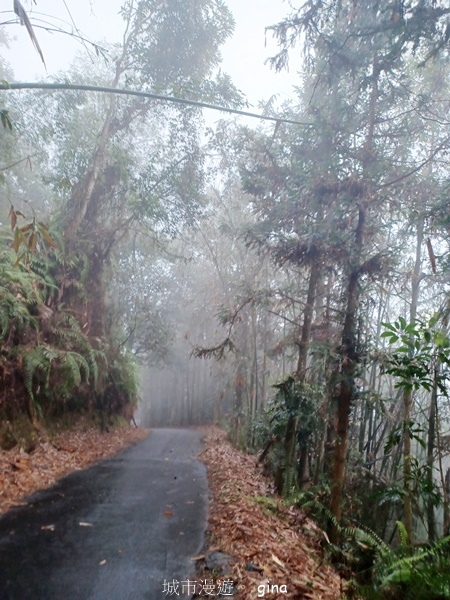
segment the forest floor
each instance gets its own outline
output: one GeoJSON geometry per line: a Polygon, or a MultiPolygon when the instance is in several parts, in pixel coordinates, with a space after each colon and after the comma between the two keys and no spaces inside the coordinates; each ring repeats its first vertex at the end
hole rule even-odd
{"type": "Polygon", "coordinates": [[[120,450],[145,438],[149,434],[148,430],[131,427],[117,427],[108,432],[102,432],[97,428],[88,425],[81,420],[74,429],[64,431],[52,437],[45,436],[44,440],[40,441],[32,452],[28,453],[21,448],[16,447],[8,451],[0,450],[0,515],[13,507],[26,504],[24,498],[37,490],[49,487],[60,478],[76,470],[84,468],[101,459],[114,455],[120,450]]]}
{"type": "Polygon", "coordinates": [[[323,531],[300,510],[287,506],[273,494],[270,482],[264,477],[255,457],[238,451],[227,441],[225,432],[216,428],[208,428],[204,441],[205,449],[199,458],[207,465],[210,493],[208,554],[215,550],[220,550],[233,558],[230,568],[232,577],[238,591],[238,597],[243,600],[253,600],[257,597],[297,600],[336,600],[342,597],[345,584],[331,567],[324,560],[323,548],[327,539],[323,531]]]}
{"type": "MultiPolygon", "coordinates": [[[[343,582],[323,558],[323,548],[326,543],[326,535],[300,510],[287,506],[273,495],[270,482],[264,477],[255,457],[238,451],[227,441],[225,432],[215,427],[204,428],[204,449],[200,457],[207,467],[210,492],[208,539],[205,557],[218,550],[231,557],[228,574],[233,580],[241,600],[253,600],[257,597],[292,600],[336,600],[342,597],[343,582]]],[[[26,504],[25,497],[36,491],[51,486],[56,480],[73,471],[84,468],[101,459],[110,457],[120,450],[145,438],[149,430],[127,427],[117,428],[105,434],[95,428],[80,424],[76,429],[62,432],[51,439],[40,442],[31,454],[17,448],[7,451],[0,451],[0,514],[15,506],[26,504]]],[[[202,569],[203,557],[195,557],[202,577],[211,578],[215,574],[202,569]]]]}

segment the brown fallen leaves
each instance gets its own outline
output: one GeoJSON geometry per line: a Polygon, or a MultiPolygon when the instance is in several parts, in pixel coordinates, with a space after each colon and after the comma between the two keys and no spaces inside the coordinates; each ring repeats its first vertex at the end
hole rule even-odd
{"type": "Polygon", "coordinates": [[[123,448],[145,438],[148,434],[147,430],[128,427],[115,429],[105,434],[94,428],[66,431],[60,434],[50,441],[41,442],[32,453],[28,454],[21,449],[15,449],[8,451],[0,450],[0,514],[15,506],[22,504],[25,497],[36,491],[50,486],[59,478],[75,470],[83,468],[97,460],[111,456],[123,448]]]}
{"type": "Polygon", "coordinates": [[[297,600],[336,600],[342,597],[341,581],[338,575],[324,562],[318,546],[320,541],[325,542],[325,536],[316,525],[298,510],[283,505],[280,500],[270,497],[269,484],[262,475],[254,457],[237,451],[228,443],[224,432],[215,428],[210,428],[205,438],[205,448],[200,457],[207,465],[210,489],[209,535],[211,545],[232,556],[235,560],[232,570],[232,575],[241,600],[253,600],[257,597],[297,600]]]}
{"type": "MultiPolygon", "coordinates": [[[[284,506],[279,500],[272,498],[267,480],[263,477],[254,457],[235,450],[226,440],[224,431],[209,427],[205,437],[205,448],[200,457],[207,464],[210,492],[209,536],[212,545],[233,557],[232,573],[240,600],[253,600],[257,597],[288,600],[336,600],[341,598],[341,582],[338,575],[322,560],[317,540],[326,541],[321,531],[298,510],[284,506]],[[271,586],[278,586],[279,592],[273,591],[271,586]]],[[[84,467],[146,437],[149,431],[130,427],[102,433],[96,429],[66,431],[50,441],[40,443],[30,455],[21,450],[0,451],[0,513],[22,503],[25,497],[33,492],[51,485],[59,478],[70,472],[84,467]]],[[[89,523],[80,522],[80,526],[89,526],[89,523]]]]}

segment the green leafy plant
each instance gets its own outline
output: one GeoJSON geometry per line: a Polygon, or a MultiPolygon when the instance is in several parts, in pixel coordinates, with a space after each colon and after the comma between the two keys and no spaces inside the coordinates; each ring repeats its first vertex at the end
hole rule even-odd
{"type": "Polygon", "coordinates": [[[23,355],[25,387],[34,400],[41,390],[41,386],[45,386],[48,395],[53,383],[59,382],[58,390],[58,394],[61,399],[65,400],[75,388],[79,386],[84,381],[89,381],[90,372],[87,360],[80,354],[76,352],[68,350],[62,350],[43,344],[39,344],[23,355]]]}
{"type": "Polygon", "coordinates": [[[448,562],[448,558],[450,551],[450,536],[443,538],[437,542],[426,546],[411,547],[408,542],[408,536],[403,523],[397,522],[397,528],[399,543],[398,548],[392,549],[372,536],[366,537],[366,542],[371,543],[374,553],[374,561],[371,571],[370,584],[356,585],[357,596],[371,600],[399,599],[410,600],[442,600],[450,598],[450,580],[448,562]]]}
{"type": "Polygon", "coordinates": [[[325,528],[329,522],[333,522],[339,531],[341,541],[339,546],[329,543],[325,547],[330,558],[338,569],[350,581],[347,598],[374,600],[444,600],[450,598],[450,574],[448,564],[448,559],[450,552],[450,535],[433,544],[420,546],[410,546],[404,523],[397,522],[398,543],[393,549],[373,531],[365,527],[336,522],[326,503],[327,490],[319,488],[299,492],[290,497],[288,501],[298,506],[325,528]]]}
{"type": "Polygon", "coordinates": [[[11,205],[9,213],[13,238],[11,245],[17,256],[15,266],[22,262],[27,266],[36,252],[40,247],[46,246],[52,248],[56,248],[56,243],[49,233],[49,226],[45,223],[41,221],[37,221],[35,217],[21,226],[18,225],[18,218],[26,219],[25,215],[20,211],[17,210],[11,205]]]}
{"type": "MultiPolygon", "coordinates": [[[[386,338],[390,345],[397,346],[386,357],[383,367],[385,373],[392,375],[396,378],[395,387],[403,389],[407,391],[423,389],[431,391],[434,381],[432,377],[434,365],[438,362],[442,365],[448,366],[450,362],[450,341],[447,335],[438,326],[438,317],[433,317],[426,323],[418,319],[408,324],[403,317],[399,317],[393,324],[384,322],[385,331],[381,334],[381,338],[386,338]]],[[[447,373],[443,372],[436,375],[436,382],[441,392],[447,396],[446,382],[448,378],[447,373]]]]}
{"type": "Polygon", "coordinates": [[[0,255],[0,363],[3,369],[5,385],[14,389],[16,394],[4,398],[1,403],[3,409],[9,411],[15,404],[15,410],[23,410],[25,406],[30,417],[34,421],[37,414],[43,415],[64,409],[68,400],[74,395],[83,395],[85,408],[89,403],[89,397],[97,387],[99,380],[99,365],[106,366],[105,354],[98,348],[94,348],[75,317],[57,302],[56,286],[51,278],[48,257],[41,253],[28,264],[16,261],[14,249],[3,251],[0,255]]]}
{"type": "Polygon", "coordinates": [[[421,438],[425,431],[415,423],[412,417],[414,391],[421,390],[439,392],[447,398],[448,366],[450,362],[450,341],[445,331],[440,327],[438,317],[434,316],[427,322],[417,319],[408,324],[404,318],[400,317],[393,323],[383,323],[385,330],[380,336],[388,340],[393,349],[386,357],[383,366],[385,372],[395,377],[395,387],[401,389],[403,404],[403,423],[391,432],[385,447],[385,454],[394,446],[403,445],[403,463],[402,474],[403,496],[403,518],[411,544],[414,536],[413,517],[415,498],[418,492],[425,499],[430,511],[440,502],[440,492],[433,482],[432,473],[428,466],[421,466],[418,460],[412,455],[411,441],[415,440],[420,446],[425,447],[425,441],[421,438]]]}

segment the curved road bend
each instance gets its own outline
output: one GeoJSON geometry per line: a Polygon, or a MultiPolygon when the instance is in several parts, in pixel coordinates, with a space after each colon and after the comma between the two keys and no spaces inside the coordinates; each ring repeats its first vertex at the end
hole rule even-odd
{"type": "Polygon", "coordinates": [[[0,520],[0,600],[159,600],[167,595],[163,593],[164,582],[195,580],[193,557],[201,551],[206,526],[208,493],[205,467],[195,458],[201,447],[201,433],[192,430],[151,430],[149,437],[139,444],[85,470],[73,473],[48,490],[36,493],[28,499],[28,505],[8,512],[0,520]]]}

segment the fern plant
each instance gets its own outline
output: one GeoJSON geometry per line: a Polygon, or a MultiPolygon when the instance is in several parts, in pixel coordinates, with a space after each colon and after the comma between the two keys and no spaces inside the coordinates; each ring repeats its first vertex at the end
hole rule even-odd
{"type": "Polygon", "coordinates": [[[450,551],[450,535],[435,543],[421,547],[414,547],[409,544],[406,530],[402,522],[397,522],[399,545],[393,549],[373,532],[363,528],[349,528],[342,530],[348,541],[353,541],[353,569],[347,597],[368,600],[450,600],[450,571],[448,559],[450,551]]]}
{"type": "Polygon", "coordinates": [[[403,524],[397,523],[400,541],[399,548],[391,549],[385,544],[379,544],[376,548],[376,559],[372,571],[373,575],[370,584],[356,587],[360,596],[369,600],[399,599],[410,600],[443,600],[450,599],[450,568],[449,564],[450,546],[450,535],[430,545],[419,547],[411,547],[408,543],[408,537],[403,524]]]}
{"type": "Polygon", "coordinates": [[[99,375],[99,363],[106,363],[106,357],[103,351],[94,349],[86,335],[83,332],[77,320],[72,315],[62,313],[59,317],[56,324],[51,329],[54,338],[59,344],[67,349],[73,350],[80,354],[86,362],[89,373],[92,377],[92,381],[95,389],[97,386],[99,375]]]}
{"type": "Polygon", "coordinates": [[[346,526],[333,521],[334,517],[322,499],[327,493],[320,494],[320,490],[308,490],[299,492],[290,498],[290,502],[295,504],[307,512],[324,528],[332,521],[338,529],[341,536],[340,547],[328,543],[327,550],[334,564],[351,583],[346,597],[363,600],[450,600],[450,535],[433,544],[416,547],[410,545],[405,527],[402,522],[397,522],[398,546],[393,549],[374,532],[367,528],[346,526]]]}
{"type": "Polygon", "coordinates": [[[37,329],[37,322],[35,318],[31,313],[31,308],[42,302],[42,298],[39,287],[36,283],[35,277],[26,269],[21,265],[15,268],[12,263],[13,257],[11,252],[4,251],[0,255],[0,339],[4,345],[9,342],[13,343],[18,340],[13,339],[15,333],[21,333],[27,328],[37,329]]]}
{"type": "MultiPolygon", "coordinates": [[[[66,253],[63,240],[58,238],[57,232],[49,233],[48,227],[38,223],[38,232],[31,231],[33,247],[26,260],[17,260],[17,244],[0,251],[0,363],[3,373],[4,389],[15,390],[12,394],[4,394],[0,399],[0,409],[12,419],[17,412],[26,412],[33,424],[39,416],[49,416],[68,410],[76,411],[93,410],[95,406],[106,414],[125,413],[131,414],[137,399],[137,379],[131,354],[117,350],[117,345],[96,337],[90,339],[80,324],[85,304],[83,300],[89,295],[87,281],[91,265],[86,254],[80,251],[75,254],[66,253]],[[46,241],[48,247],[39,249],[40,236],[46,241]]],[[[10,233],[4,239],[11,244],[10,233]]]]}
{"type": "Polygon", "coordinates": [[[81,354],[68,350],[63,350],[43,344],[39,344],[24,353],[23,358],[25,386],[31,398],[35,399],[43,387],[47,391],[47,395],[55,383],[59,383],[57,393],[61,398],[66,399],[74,389],[84,381],[89,382],[90,371],[88,362],[81,354]]]}

